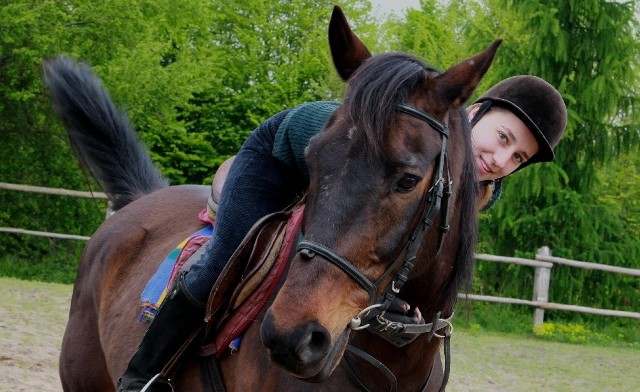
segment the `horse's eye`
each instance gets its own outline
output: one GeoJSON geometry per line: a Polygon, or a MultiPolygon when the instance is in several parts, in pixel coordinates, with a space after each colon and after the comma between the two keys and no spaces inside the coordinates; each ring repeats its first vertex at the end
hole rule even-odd
{"type": "Polygon", "coordinates": [[[410,175],[404,175],[398,182],[396,185],[395,190],[397,192],[403,193],[407,193],[413,190],[418,182],[418,178],[414,176],[410,175]]]}

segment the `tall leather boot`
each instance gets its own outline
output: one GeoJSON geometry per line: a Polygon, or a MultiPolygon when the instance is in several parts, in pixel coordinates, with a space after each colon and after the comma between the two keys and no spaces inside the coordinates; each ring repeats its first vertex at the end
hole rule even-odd
{"type": "MultiPolygon", "coordinates": [[[[160,373],[167,363],[172,360],[177,352],[200,325],[204,320],[204,304],[192,297],[186,288],[184,280],[184,273],[178,279],[171,292],[163,303],[144,336],[140,345],[130,361],[124,374],[118,381],[117,392],[140,392],[150,380],[160,373]]],[[[158,381],[154,381],[146,391],[168,391],[172,390],[166,379],[159,377],[158,381]]]]}

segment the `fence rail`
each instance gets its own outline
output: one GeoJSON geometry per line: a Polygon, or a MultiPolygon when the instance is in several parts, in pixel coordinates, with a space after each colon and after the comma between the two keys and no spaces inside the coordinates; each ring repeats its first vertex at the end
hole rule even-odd
{"type": "Polygon", "coordinates": [[[545,246],[538,250],[535,260],[513,257],[477,254],[476,259],[486,261],[508,263],[535,267],[535,273],[532,300],[527,300],[515,298],[487,296],[474,294],[469,295],[461,294],[458,297],[479,301],[530,306],[534,307],[533,326],[543,325],[545,310],[559,310],[600,315],[640,319],[640,312],[634,312],[604,309],[549,302],[549,291],[551,271],[554,265],[559,264],[577,268],[587,269],[634,276],[640,276],[640,270],[595,263],[573,260],[552,256],[549,248],[545,246]]]}
{"type": "MultiPolygon", "coordinates": [[[[594,270],[640,277],[640,270],[568,259],[552,256],[549,248],[545,246],[539,249],[534,260],[523,258],[502,256],[486,254],[475,254],[476,259],[484,261],[516,264],[534,267],[535,273],[532,300],[527,300],[515,298],[489,296],[474,294],[458,294],[459,298],[487,302],[529,306],[534,307],[533,326],[543,325],[545,310],[556,310],[576,312],[599,315],[640,319],[640,312],[634,312],[593,308],[589,307],[549,302],[549,290],[551,271],[554,265],[566,265],[571,267],[594,270]]],[[[0,182],[0,189],[68,196],[99,199],[108,199],[106,194],[99,192],[88,192],[0,182]]],[[[28,230],[19,228],[0,227],[0,232],[57,238],[88,241],[91,237],[75,235],[28,230]]]]}
{"type": "Polygon", "coordinates": [[[11,190],[35,193],[39,193],[57,195],[86,198],[102,199],[109,200],[106,194],[102,192],[91,192],[71,190],[63,189],[19,184],[15,184],[0,182],[0,189],[11,190]]]}

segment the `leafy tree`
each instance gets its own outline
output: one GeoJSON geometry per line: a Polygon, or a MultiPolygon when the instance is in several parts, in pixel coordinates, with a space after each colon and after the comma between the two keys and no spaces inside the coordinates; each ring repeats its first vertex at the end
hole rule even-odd
{"type": "MultiPolygon", "coordinates": [[[[199,38],[198,32],[207,32],[206,3],[188,0],[151,2],[147,1],[123,1],[95,2],[84,0],[61,2],[34,2],[21,0],[0,3],[0,134],[3,138],[0,151],[6,159],[2,166],[0,181],[73,189],[87,189],[89,181],[78,168],[58,120],[54,118],[51,104],[41,86],[40,70],[43,60],[64,53],[89,62],[104,79],[119,103],[124,105],[134,118],[134,123],[143,123],[142,129],[165,128],[180,131],[174,108],[178,100],[184,100],[205,73],[200,54],[208,48],[208,42],[199,38]],[[198,6],[203,12],[195,16],[186,11],[198,6]]],[[[38,230],[89,235],[104,218],[104,204],[93,201],[2,191],[0,197],[3,210],[0,214],[0,225],[38,230]]],[[[0,272],[5,274],[37,277],[41,279],[60,279],[56,269],[72,271],[83,244],[79,242],[2,234],[0,244],[4,250],[0,264],[0,272]]]]}
{"type": "MultiPolygon", "coordinates": [[[[483,245],[498,254],[522,254],[530,256],[539,246],[548,245],[558,256],[625,266],[639,265],[640,241],[627,230],[622,216],[611,203],[605,203],[597,197],[597,169],[620,155],[622,151],[638,148],[639,125],[637,92],[638,84],[638,26],[633,3],[601,1],[509,1],[505,9],[504,3],[490,0],[487,14],[478,14],[476,23],[488,25],[494,29],[468,29],[469,42],[485,41],[488,31],[500,32],[505,38],[505,46],[498,58],[493,81],[518,73],[536,74],[556,85],[567,103],[570,118],[566,134],[556,151],[556,162],[530,168],[507,179],[504,199],[482,222],[483,245]]],[[[556,301],[594,306],[622,308],[629,305],[616,296],[602,295],[603,291],[612,293],[624,279],[581,270],[558,267],[554,269],[551,297],[556,301]]],[[[499,274],[494,274],[493,287],[518,286],[518,280],[506,279],[499,274]]],[[[634,307],[640,302],[636,295],[634,307]]]]}
{"type": "MultiPolygon", "coordinates": [[[[482,49],[499,36],[505,40],[489,73],[478,90],[480,92],[502,79],[517,74],[532,74],[542,77],[557,87],[565,99],[569,113],[569,122],[565,136],[557,149],[554,163],[533,166],[506,179],[503,200],[490,211],[481,215],[479,251],[488,253],[533,257],[539,246],[548,245],[558,256],[625,266],[640,266],[640,239],[629,224],[629,212],[615,196],[604,196],[615,190],[602,187],[596,172],[607,163],[616,160],[623,151],[638,150],[639,133],[638,100],[638,21],[635,16],[635,2],[535,0],[452,0],[445,3],[435,0],[421,0],[421,11],[408,11],[406,24],[398,25],[401,48],[411,52],[419,52],[436,64],[450,65],[452,53],[458,58],[482,49]]],[[[556,266],[554,270],[551,298],[555,301],[605,307],[632,308],[638,306],[637,286],[620,277],[556,266]],[[621,290],[634,295],[610,295],[621,290]]],[[[480,263],[479,290],[515,296],[531,291],[532,272],[524,267],[480,263]]]]}
{"type": "MultiPolygon", "coordinates": [[[[442,6],[442,1],[436,0],[421,0],[421,9],[409,9],[406,14],[406,19],[403,21],[393,20],[387,23],[387,27],[393,32],[391,36],[398,48],[425,60],[429,65],[439,69],[445,69],[457,63],[466,57],[472,54],[473,49],[466,43],[460,27],[466,25],[469,14],[465,7],[467,2],[455,0],[448,2],[447,6],[442,6]]],[[[484,46],[488,46],[492,40],[488,40],[484,46]]]]}
{"type": "MultiPolygon", "coordinates": [[[[265,4],[256,0],[237,0],[231,5],[220,2],[216,6],[217,19],[211,25],[212,41],[227,54],[218,60],[223,73],[212,78],[202,90],[195,95],[183,109],[188,132],[203,135],[214,150],[214,162],[216,166],[230,156],[235,154],[251,131],[272,115],[306,101],[338,99],[342,90],[342,85],[333,69],[327,42],[327,27],[333,3],[329,1],[298,0],[265,4]]],[[[350,19],[367,11],[367,5],[351,4],[355,12],[348,12],[350,19]]]]}
{"type": "MultiPolygon", "coordinates": [[[[126,111],[148,147],[154,160],[174,183],[207,183],[217,164],[237,150],[248,133],[261,121],[281,110],[306,100],[338,98],[343,87],[332,68],[326,41],[326,30],[332,4],[300,0],[270,4],[250,0],[235,1],[233,5],[201,0],[113,0],[98,2],[87,0],[51,1],[1,0],[0,6],[0,134],[3,138],[0,151],[7,159],[3,165],[0,181],[83,190],[96,185],[80,171],[40,81],[42,61],[60,54],[65,54],[87,62],[104,81],[116,103],[126,111]]],[[[0,225],[87,235],[93,232],[104,216],[104,203],[0,190],[0,225]]],[[[5,250],[0,261],[0,273],[58,280],[53,271],[64,263],[71,271],[83,244],[71,241],[57,241],[25,236],[1,234],[0,245],[5,250]]],[[[358,31],[368,31],[371,38],[375,30],[367,13],[370,8],[369,1],[352,0],[343,4],[358,31]]]]}

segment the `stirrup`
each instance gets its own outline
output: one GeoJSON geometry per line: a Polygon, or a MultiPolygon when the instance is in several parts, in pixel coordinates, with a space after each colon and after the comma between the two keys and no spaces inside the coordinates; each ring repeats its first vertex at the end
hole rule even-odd
{"type": "Polygon", "coordinates": [[[171,391],[171,392],[175,392],[175,391],[171,382],[167,379],[161,379],[161,373],[158,373],[148,381],[146,385],[139,391],[142,392],[147,392],[150,387],[157,382],[162,383],[168,385],[171,391]]]}

